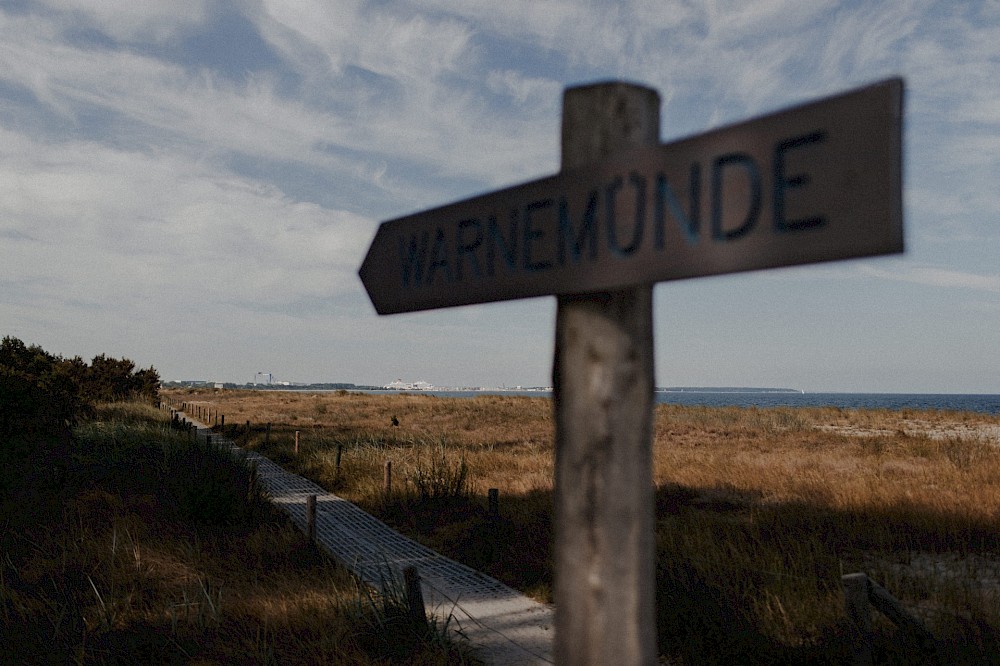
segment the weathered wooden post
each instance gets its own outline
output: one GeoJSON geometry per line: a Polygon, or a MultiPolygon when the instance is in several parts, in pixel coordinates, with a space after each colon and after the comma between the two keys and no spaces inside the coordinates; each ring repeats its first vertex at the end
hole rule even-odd
{"type": "Polygon", "coordinates": [[[384,465],[384,495],[387,501],[391,495],[392,479],[392,465],[391,461],[386,461],[384,465]]]}
{"type": "Polygon", "coordinates": [[[294,452],[297,456],[299,452],[300,431],[296,430],[295,432],[294,445],[294,452]]]}
{"type": "Polygon", "coordinates": [[[317,499],[316,495],[312,494],[307,497],[307,532],[310,542],[315,542],[316,538],[316,505],[317,499]]]}
{"type": "Polygon", "coordinates": [[[419,627],[423,627],[427,625],[427,619],[420,581],[420,576],[418,570],[413,566],[407,566],[403,571],[406,591],[409,615],[413,623],[419,627]]]}
{"type": "MultiPolygon", "coordinates": [[[[652,308],[652,284],[641,284],[613,291],[558,297],[553,377],[556,436],[555,469],[555,658],[560,664],[651,664],[656,662],[654,524],[651,460],[652,409],[654,392],[652,308]]],[[[658,144],[660,99],[656,90],[620,82],[567,89],[564,95],[562,126],[562,170],[574,169],[601,161],[629,148],[658,144]]]]}
{"type": "Polygon", "coordinates": [[[341,461],[342,457],[343,445],[338,443],[337,447],[335,465],[335,474],[336,478],[340,478],[341,466],[341,461]]]}
{"type": "Polygon", "coordinates": [[[869,581],[867,576],[862,573],[842,575],[842,584],[845,596],[845,608],[851,629],[852,643],[852,663],[856,666],[870,666],[873,662],[872,639],[872,622],[869,604],[869,581]]]}
{"type": "Polygon", "coordinates": [[[495,488],[490,488],[488,491],[488,518],[495,519],[499,517],[499,490],[495,488]]]}
{"type": "Polygon", "coordinates": [[[379,315],[557,294],[556,346],[553,373],[556,432],[555,545],[556,660],[566,664],[635,664],[655,662],[653,498],[651,467],[653,387],[652,283],[663,281],[903,251],[902,196],[902,80],[890,80],[668,144],[659,144],[659,98],[653,89],[614,82],[570,89],[564,94],[561,173],[381,223],[358,273],[379,315]]]}

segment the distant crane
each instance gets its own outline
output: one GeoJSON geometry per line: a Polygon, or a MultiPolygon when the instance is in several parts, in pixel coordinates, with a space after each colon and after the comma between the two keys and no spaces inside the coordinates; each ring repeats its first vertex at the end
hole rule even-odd
{"type": "Polygon", "coordinates": [[[256,373],[255,374],[253,382],[254,385],[257,385],[257,377],[259,376],[266,377],[267,381],[266,380],[266,385],[270,386],[272,382],[272,374],[269,372],[265,372],[261,371],[256,373]]]}

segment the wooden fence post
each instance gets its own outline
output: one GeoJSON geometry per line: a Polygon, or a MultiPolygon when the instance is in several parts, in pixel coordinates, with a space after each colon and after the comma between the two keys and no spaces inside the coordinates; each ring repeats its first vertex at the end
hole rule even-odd
{"type": "Polygon", "coordinates": [[[499,516],[499,497],[498,499],[499,490],[495,488],[490,488],[488,491],[488,516],[493,519],[498,518],[499,516]]]}
{"type": "Polygon", "coordinates": [[[869,581],[867,576],[862,573],[842,575],[842,584],[845,596],[845,608],[851,629],[852,641],[852,663],[856,666],[869,666],[873,663],[872,640],[872,623],[869,605],[869,581]]]}
{"type": "Polygon", "coordinates": [[[338,443],[337,448],[335,463],[335,477],[339,479],[341,468],[341,461],[342,457],[343,445],[338,443]]]}
{"type": "Polygon", "coordinates": [[[316,495],[309,495],[307,498],[307,532],[310,542],[315,542],[316,538],[316,503],[317,499],[316,495]]]}
{"type": "MultiPolygon", "coordinates": [[[[655,613],[655,556],[651,448],[654,378],[652,319],[652,285],[646,284],[615,291],[558,297],[553,378],[556,433],[555,470],[555,659],[558,664],[651,664],[657,661],[655,613]]],[[[603,160],[630,147],[659,144],[659,94],[653,89],[621,83],[608,83],[567,89],[564,95],[562,123],[562,170],[568,170],[603,160]]],[[[634,184],[620,183],[620,205],[636,217],[634,184]]],[[[602,221],[612,213],[601,210],[602,221]]]]}
{"type": "Polygon", "coordinates": [[[295,432],[294,447],[294,452],[297,456],[299,452],[300,431],[296,430],[295,432]]]}
{"type": "Polygon", "coordinates": [[[418,570],[413,566],[406,566],[403,571],[409,614],[411,619],[417,626],[422,627],[427,625],[427,620],[420,582],[420,578],[418,570]]]}
{"type": "Polygon", "coordinates": [[[386,461],[384,465],[384,491],[385,499],[388,500],[391,495],[392,471],[392,465],[391,461],[386,461]]]}

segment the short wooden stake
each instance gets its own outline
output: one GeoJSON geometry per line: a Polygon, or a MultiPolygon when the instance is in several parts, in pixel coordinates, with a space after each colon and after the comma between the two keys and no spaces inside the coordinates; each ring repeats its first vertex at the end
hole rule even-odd
{"type": "Polygon", "coordinates": [[[335,463],[335,476],[339,479],[341,468],[341,461],[342,457],[343,445],[338,443],[337,448],[335,463]]]}
{"type": "Polygon", "coordinates": [[[872,640],[872,623],[869,602],[869,581],[867,575],[860,573],[842,575],[842,584],[845,596],[845,607],[851,630],[852,642],[852,663],[856,666],[869,666],[873,663],[872,640]]]}
{"type": "Polygon", "coordinates": [[[384,465],[384,490],[385,498],[388,499],[391,494],[392,472],[392,465],[391,461],[386,461],[384,465]]]}
{"type": "Polygon", "coordinates": [[[299,452],[300,432],[300,431],[295,431],[294,450],[294,452],[297,456],[299,452]]]}
{"type": "Polygon", "coordinates": [[[225,416],[224,414],[220,416],[220,426],[224,431],[225,425],[225,416]]]}
{"type": "Polygon", "coordinates": [[[420,581],[420,576],[418,570],[413,566],[407,566],[403,571],[407,597],[408,608],[410,617],[415,625],[422,627],[427,625],[427,619],[420,581]]]}
{"type": "Polygon", "coordinates": [[[488,491],[488,516],[495,519],[499,517],[498,495],[499,493],[498,489],[494,488],[490,488],[488,491]]]}
{"type": "Polygon", "coordinates": [[[316,505],[317,499],[316,495],[309,495],[307,498],[307,533],[310,541],[315,543],[316,537],[316,505]]]}

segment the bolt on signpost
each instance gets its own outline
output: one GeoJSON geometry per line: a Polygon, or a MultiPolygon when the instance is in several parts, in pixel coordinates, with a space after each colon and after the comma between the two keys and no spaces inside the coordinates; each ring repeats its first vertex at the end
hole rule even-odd
{"type": "Polygon", "coordinates": [[[555,543],[556,660],[563,664],[650,663],[655,661],[653,501],[650,457],[653,404],[652,284],[662,281],[903,251],[901,154],[902,80],[891,80],[668,144],[659,144],[659,96],[653,89],[617,82],[570,88],[564,94],[561,173],[381,224],[359,273],[377,312],[386,314],[544,295],[558,296],[553,380],[556,430],[555,543]]]}

